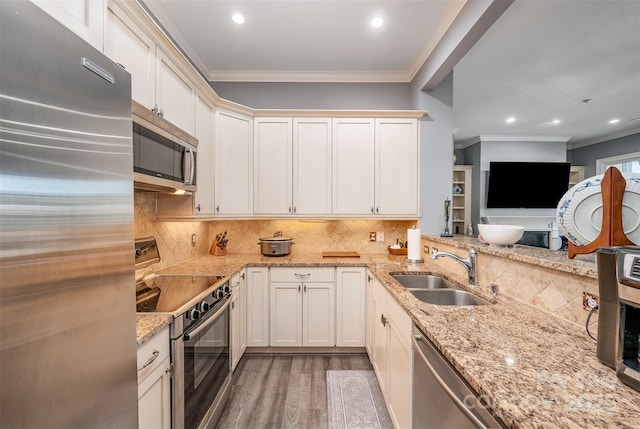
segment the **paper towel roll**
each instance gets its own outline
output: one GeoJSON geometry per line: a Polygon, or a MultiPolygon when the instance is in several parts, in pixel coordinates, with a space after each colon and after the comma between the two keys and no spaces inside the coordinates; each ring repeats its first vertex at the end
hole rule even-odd
{"type": "Polygon", "coordinates": [[[421,248],[421,229],[412,228],[407,230],[407,255],[408,260],[413,261],[422,261],[421,248]]]}

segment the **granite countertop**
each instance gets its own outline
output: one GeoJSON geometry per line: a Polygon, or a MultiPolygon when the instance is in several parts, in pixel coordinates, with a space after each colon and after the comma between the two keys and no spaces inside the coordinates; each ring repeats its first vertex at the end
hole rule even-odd
{"type": "Polygon", "coordinates": [[[573,260],[568,258],[568,251],[557,251],[531,246],[524,245],[502,246],[495,246],[480,242],[477,238],[469,236],[456,235],[452,238],[434,236],[428,236],[427,238],[433,241],[451,245],[452,244],[464,248],[475,247],[479,253],[502,257],[516,261],[525,262],[556,270],[589,277],[597,279],[597,273],[596,254],[576,255],[573,260]]]}
{"type": "MultiPolygon", "coordinates": [[[[487,285],[478,285],[472,292],[492,301],[492,305],[465,307],[438,306],[419,301],[388,274],[394,271],[429,272],[438,273],[459,284],[466,285],[465,270],[448,271],[431,258],[420,264],[408,264],[405,257],[385,254],[362,254],[360,258],[324,258],[319,254],[294,254],[277,258],[248,254],[229,254],[223,257],[204,255],[166,269],[160,273],[215,273],[229,276],[246,266],[367,266],[436,346],[510,428],[602,428],[606,427],[635,428],[640,427],[640,393],[619,382],[614,371],[600,363],[596,357],[596,343],[587,336],[583,328],[525,303],[504,295],[492,296],[487,285]]],[[[478,247],[481,253],[516,253],[517,257],[536,258],[534,250],[528,253],[520,249],[495,249],[468,238],[462,241],[448,239],[447,243],[478,247]]],[[[576,274],[587,275],[596,265],[588,261],[572,261],[568,263],[559,261],[561,271],[585,264],[576,274]]],[[[555,263],[551,257],[547,264],[555,263]]]]}
{"type": "Polygon", "coordinates": [[[163,328],[171,323],[172,316],[168,314],[146,314],[142,315],[138,314],[136,318],[136,329],[137,343],[138,347],[150,339],[163,328]]]}

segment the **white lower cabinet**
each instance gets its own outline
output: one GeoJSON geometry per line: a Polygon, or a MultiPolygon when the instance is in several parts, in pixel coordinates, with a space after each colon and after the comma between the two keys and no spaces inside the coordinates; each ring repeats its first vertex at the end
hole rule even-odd
{"type": "Polygon", "coordinates": [[[336,346],[341,347],[361,347],[365,346],[366,283],[366,269],[363,267],[336,267],[336,346]]]}
{"type": "Polygon", "coordinates": [[[412,370],[411,333],[412,323],[410,318],[391,296],[377,279],[373,278],[371,282],[373,316],[372,321],[372,339],[370,357],[379,382],[390,414],[396,428],[410,428],[412,413],[412,370]]]}
{"type": "Polygon", "coordinates": [[[335,345],[335,268],[295,267],[271,268],[270,279],[270,347],[296,347],[300,346],[319,347],[330,347],[335,345]]]}
{"type": "Polygon", "coordinates": [[[230,345],[231,363],[231,368],[234,372],[247,346],[247,327],[246,322],[247,318],[246,303],[246,294],[247,290],[245,281],[246,275],[246,270],[244,269],[233,275],[230,280],[230,284],[232,289],[232,296],[230,306],[230,335],[231,341],[230,345]]]}
{"type": "Polygon", "coordinates": [[[138,382],[138,427],[142,429],[169,429],[171,425],[170,359],[169,354],[169,328],[165,327],[152,338],[138,348],[137,354],[138,382]]]}
{"type": "Polygon", "coordinates": [[[248,347],[265,347],[269,346],[269,269],[266,267],[248,267],[246,270],[246,309],[247,313],[246,320],[246,343],[248,347]]]}

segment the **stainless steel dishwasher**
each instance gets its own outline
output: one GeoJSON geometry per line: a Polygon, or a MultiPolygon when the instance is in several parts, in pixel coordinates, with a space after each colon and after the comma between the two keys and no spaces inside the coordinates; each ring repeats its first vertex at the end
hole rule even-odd
{"type": "Polygon", "coordinates": [[[498,421],[480,401],[475,393],[425,335],[414,324],[413,331],[413,357],[414,361],[413,394],[413,427],[423,429],[501,428],[505,426],[498,421]]]}

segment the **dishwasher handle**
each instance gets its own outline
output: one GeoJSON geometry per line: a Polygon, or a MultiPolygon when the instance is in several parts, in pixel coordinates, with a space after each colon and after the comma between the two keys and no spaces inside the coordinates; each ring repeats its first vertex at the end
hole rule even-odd
{"type": "Polygon", "coordinates": [[[424,339],[422,335],[414,335],[415,349],[423,362],[439,385],[464,415],[480,429],[487,429],[487,427],[476,415],[471,412],[439,375],[435,369],[428,360],[420,348],[418,342],[424,343],[428,347],[432,347],[424,339]]]}

